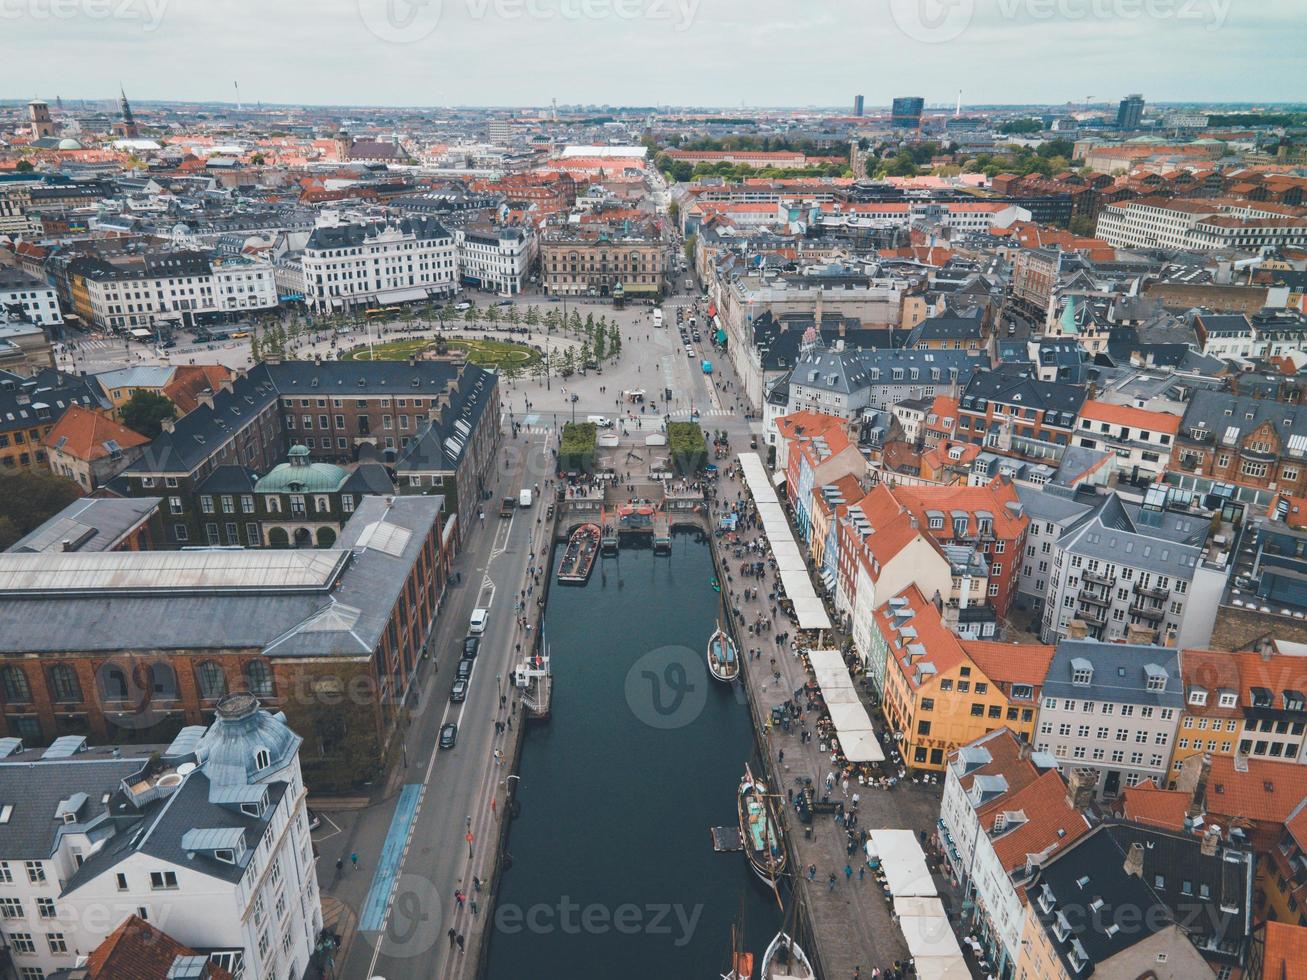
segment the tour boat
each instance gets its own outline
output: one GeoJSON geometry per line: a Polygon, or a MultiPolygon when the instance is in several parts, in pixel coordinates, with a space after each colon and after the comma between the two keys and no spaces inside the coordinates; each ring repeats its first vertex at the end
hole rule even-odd
{"type": "Polygon", "coordinates": [[[558,567],[557,580],[565,584],[584,584],[588,579],[600,546],[601,530],[598,524],[591,523],[579,525],[571,534],[566,548],[558,567]]]}
{"type": "Polygon", "coordinates": [[[707,643],[707,659],[710,672],[715,679],[728,683],[738,678],[740,667],[737,650],[731,638],[718,626],[707,643]]]}
{"type": "Polygon", "coordinates": [[[744,775],[739,788],[737,806],[742,844],[750,865],[759,878],[773,887],[777,885],[786,865],[786,856],[778,817],[772,798],[768,795],[766,783],[755,778],[746,763],[744,775]]]}
{"type": "Polygon", "coordinates": [[[816,974],[807,956],[798,944],[783,930],[777,934],[764,953],[759,980],[814,980],[816,974]]]}

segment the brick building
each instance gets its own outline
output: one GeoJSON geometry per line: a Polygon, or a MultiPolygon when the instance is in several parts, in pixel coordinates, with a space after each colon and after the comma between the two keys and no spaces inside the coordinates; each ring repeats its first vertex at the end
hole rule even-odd
{"type": "Polygon", "coordinates": [[[4,702],[0,730],[29,744],[44,744],[61,735],[91,735],[95,741],[167,741],[184,725],[209,724],[219,699],[231,691],[247,690],[283,712],[312,749],[304,757],[305,771],[322,784],[365,778],[380,757],[432,634],[451,564],[441,498],[364,498],[333,549],[101,553],[94,555],[47,552],[0,554],[0,687],[4,702]]]}

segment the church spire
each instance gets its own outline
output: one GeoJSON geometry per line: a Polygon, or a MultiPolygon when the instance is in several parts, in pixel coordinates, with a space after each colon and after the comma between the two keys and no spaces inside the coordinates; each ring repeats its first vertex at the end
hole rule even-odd
{"type": "Polygon", "coordinates": [[[124,124],[131,125],[135,122],[132,111],[124,90],[120,82],[120,105],[121,117],[124,124]]]}

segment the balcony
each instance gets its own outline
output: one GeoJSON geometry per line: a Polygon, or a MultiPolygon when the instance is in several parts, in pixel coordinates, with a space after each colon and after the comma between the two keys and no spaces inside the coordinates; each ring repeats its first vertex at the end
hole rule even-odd
{"type": "Polygon", "coordinates": [[[1077,617],[1088,624],[1101,628],[1106,626],[1106,618],[1101,616],[1082,607],[1077,613],[1077,617]]]}
{"type": "Polygon", "coordinates": [[[1129,607],[1132,614],[1139,616],[1154,622],[1161,620],[1165,614],[1165,609],[1158,607],[1147,606],[1141,603],[1134,603],[1129,607]]]}
{"type": "Polygon", "coordinates": [[[1159,600],[1166,600],[1170,595],[1170,590],[1156,587],[1143,587],[1137,584],[1134,587],[1135,594],[1159,600]]]}
{"type": "Polygon", "coordinates": [[[1110,599],[1105,595],[1099,595],[1087,587],[1082,588],[1078,596],[1078,600],[1083,604],[1088,604],[1105,609],[1110,606],[1110,599]]]}

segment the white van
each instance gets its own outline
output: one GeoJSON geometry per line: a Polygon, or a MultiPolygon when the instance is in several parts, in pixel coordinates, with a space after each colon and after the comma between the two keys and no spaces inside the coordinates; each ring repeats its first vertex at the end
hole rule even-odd
{"type": "Polygon", "coordinates": [[[480,635],[484,633],[488,619],[489,609],[482,607],[477,607],[472,612],[469,625],[469,633],[475,635],[480,635]]]}
{"type": "Polygon", "coordinates": [[[529,488],[524,488],[520,491],[519,498],[519,506],[523,508],[527,508],[531,507],[533,499],[532,494],[532,490],[529,488]]]}
{"type": "Polygon", "coordinates": [[[587,417],[587,422],[591,423],[602,429],[613,427],[613,421],[604,416],[600,415],[591,415],[587,417]]]}

